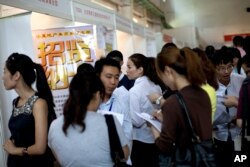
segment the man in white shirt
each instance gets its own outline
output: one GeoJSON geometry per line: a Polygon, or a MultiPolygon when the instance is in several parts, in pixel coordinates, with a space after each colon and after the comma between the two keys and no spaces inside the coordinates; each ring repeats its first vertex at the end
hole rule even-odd
{"type": "Polygon", "coordinates": [[[123,121],[122,125],[125,135],[130,142],[130,148],[131,150],[132,142],[132,133],[133,129],[131,120],[129,112],[129,95],[127,89],[122,86],[118,88],[117,87],[117,86],[119,82],[119,77],[121,68],[118,62],[112,59],[106,58],[102,58],[96,62],[95,67],[96,72],[99,76],[105,88],[105,93],[103,101],[99,106],[99,110],[104,110],[121,114],[123,115],[123,121]]]}
{"type": "MultiPolygon", "coordinates": [[[[127,76],[128,75],[125,75],[122,71],[120,74],[118,86],[117,87],[123,86],[128,90],[133,87],[135,80],[129,80],[127,76]]],[[[115,60],[119,62],[119,63],[122,68],[123,62],[123,56],[121,52],[117,50],[112,50],[114,51],[109,52],[106,57],[106,58],[110,58],[115,60]]]]}
{"type": "Polygon", "coordinates": [[[234,140],[240,133],[240,129],[236,125],[236,115],[237,111],[238,99],[240,88],[244,79],[244,77],[240,75],[232,73],[233,69],[233,57],[227,48],[217,51],[214,61],[217,73],[218,78],[219,86],[218,90],[216,91],[217,99],[216,110],[213,124],[215,129],[214,131],[215,143],[217,146],[217,158],[220,166],[232,166],[234,158],[235,153],[234,152],[234,140]]]}

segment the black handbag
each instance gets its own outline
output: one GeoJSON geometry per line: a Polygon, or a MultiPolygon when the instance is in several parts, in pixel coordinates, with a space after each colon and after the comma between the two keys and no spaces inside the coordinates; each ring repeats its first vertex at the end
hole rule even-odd
{"type": "Polygon", "coordinates": [[[178,146],[179,145],[175,145],[175,151],[174,156],[172,162],[172,166],[179,167],[215,167],[217,166],[215,158],[214,147],[214,145],[212,139],[210,140],[201,141],[200,138],[195,131],[192,124],[187,107],[186,106],[182,95],[178,92],[177,91],[176,96],[180,104],[183,111],[183,114],[185,118],[187,123],[192,137],[190,147],[185,149],[186,150],[180,150],[178,146]]]}
{"type": "Polygon", "coordinates": [[[107,115],[104,115],[106,120],[107,128],[108,126],[109,141],[111,152],[111,157],[114,163],[114,166],[112,167],[126,167],[128,166],[124,160],[124,155],[123,151],[118,134],[116,128],[114,120],[112,115],[105,114],[107,115]]]}

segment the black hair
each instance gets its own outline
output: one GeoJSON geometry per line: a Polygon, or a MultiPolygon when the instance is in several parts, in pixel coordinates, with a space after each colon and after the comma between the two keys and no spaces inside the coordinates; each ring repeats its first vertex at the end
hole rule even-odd
{"type": "Polygon", "coordinates": [[[230,47],[228,49],[230,53],[231,51],[234,59],[235,57],[239,59],[241,59],[241,55],[239,50],[236,48],[230,47]]]}
{"type": "Polygon", "coordinates": [[[242,59],[242,64],[245,64],[249,69],[250,67],[250,55],[245,55],[242,59]]]}
{"type": "Polygon", "coordinates": [[[134,53],[136,54],[132,54],[129,58],[134,64],[137,67],[135,68],[139,68],[142,67],[143,69],[143,75],[148,77],[151,81],[158,85],[159,83],[159,82],[155,67],[155,59],[153,58],[148,58],[142,54],[138,53],[134,53]]]}
{"type": "Polygon", "coordinates": [[[229,52],[232,52],[229,54],[232,54],[233,58],[238,58],[238,62],[236,66],[237,72],[239,74],[241,74],[241,65],[242,63],[241,58],[242,60],[240,52],[237,48],[230,47],[229,49],[228,47],[229,52]]]}
{"type": "Polygon", "coordinates": [[[13,76],[16,72],[20,72],[27,86],[32,87],[32,85],[35,81],[36,79],[36,86],[38,94],[39,97],[44,99],[47,102],[49,114],[48,112],[48,121],[49,125],[56,117],[54,109],[54,105],[52,93],[49,87],[45,73],[43,68],[40,64],[34,63],[31,59],[31,58],[26,55],[17,53],[12,53],[8,58],[6,62],[6,67],[10,72],[13,76]]]}
{"type": "Polygon", "coordinates": [[[104,92],[104,87],[100,79],[97,75],[93,75],[86,73],[77,73],[73,78],[70,83],[69,90],[69,96],[65,104],[63,112],[64,118],[63,131],[67,136],[67,130],[70,125],[72,125],[76,124],[81,126],[82,128],[82,132],[85,130],[86,126],[84,122],[87,110],[87,106],[88,106],[91,100],[98,91],[100,92],[101,97],[103,97],[105,90],[104,92]]]}
{"type": "Polygon", "coordinates": [[[95,74],[95,70],[93,66],[90,64],[86,63],[82,63],[82,64],[78,66],[77,71],[77,73],[82,73],[87,74],[85,73],[92,74],[94,75],[95,74]]]}
{"type": "Polygon", "coordinates": [[[236,36],[233,38],[233,42],[234,46],[243,46],[243,44],[244,38],[241,36],[236,36]]]}
{"type": "Polygon", "coordinates": [[[115,60],[119,62],[123,61],[123,56],[121,52],[117,50],[112,50],[114,51],[109,52],[106,57],[106,58],[110,58],[115,60]]]}
{"type": "Polygon", "coordinates": [[[215,55],[216,50],[215,50],[214,46],[210,45],[208,45],[207,47],[206,45],[205,52],[207,57],[211,60],[213,60],[213,59],[215,55]]]}
{"type": "Polygon", "coordinates": [[[166,87],[159,77],[156,72],[156,58],[154,57],[147,57],[149,66],[148,69],[149,67],[148,71],[148,75],[149,79],[155,83],[155,84],[160,86],[163,91],[164,89],[165,91],[166,87]]]}
{"type": "Polygon", "coordinates": [[[109,66],[116,67],[119,71],[119,72],[121,71],[121,67],[119,63],[117,63],[119,62],[113,59],[107,58],[101,58],[100,60],[96,61],[95,66],[95,73],[96,71],[97,75],[100,75],[103,70],[104,65],[105,66],[109,66]]]}
{"type": "Polygon", "coordinates": [[[250,56],[250,36],[246,36],[244,39],[243,48],[248,56],[249,54],[250,56]]]}
{"type": "Polygon", "coordinates": [[[215,56],[213,60],[214,65],[217,66],[221,64],[224,64],[233,63],[233,52],[230,51],[230,49],[223,47],[225,48],[219,49],[221,50],[216,51],[215,56]]]}

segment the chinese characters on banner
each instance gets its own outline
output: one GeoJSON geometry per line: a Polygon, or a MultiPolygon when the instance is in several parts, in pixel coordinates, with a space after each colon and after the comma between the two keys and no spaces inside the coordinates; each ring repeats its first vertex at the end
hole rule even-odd
{"type": "Polygon", "coordinates": [[[80,26],[82,27],[58,28],[54,29],[38,30],[33,30],[33,37],[35,49],[35,56],[36,62],[41,64],[45,71],[48,82],[53,94],[56,107],[55,109],[57,116],[61,115],[63,111],[63,107],[65,102],[68,97],[68,90],[69,84],[73,76],[76,74],[77,68],[79,65],[85,62],[94,63],[95,59],[94,45],[94,41],[93,26],[80,26]]]}

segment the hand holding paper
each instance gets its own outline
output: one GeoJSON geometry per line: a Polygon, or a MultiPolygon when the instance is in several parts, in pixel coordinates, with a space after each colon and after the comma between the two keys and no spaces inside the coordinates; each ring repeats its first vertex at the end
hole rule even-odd
{"type": "Polygon", "coordinates": [[[162,125],[160,121],[156,119],[151,115],[147,113],[136,113],[137,115],[145,120],[151,124],[160,132],[161,132],[161,125],[162,125]]]}

